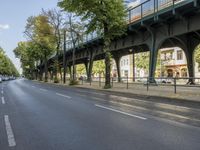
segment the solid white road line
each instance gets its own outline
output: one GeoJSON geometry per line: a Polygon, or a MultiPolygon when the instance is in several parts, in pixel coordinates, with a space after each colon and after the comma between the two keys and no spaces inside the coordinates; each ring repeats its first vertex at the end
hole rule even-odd
{"type": "Polygon", "coordinates": [[[12,147],[16,146],[16,144],[13,132],[10,124],[9,117],[8,115],[5,115],[4,118],[6,129],[8,139],[8,143],[10,147],[12,147]]]}
{"type": "Polygon", "coordinates": [[[72,97],[58,93],[55,94],[66,98],[71,99],[72,97]]]}
{"type": "Polygon", "coordinates": [[[106,107],[101,105],[95,104],[95,106],[101,108],[106,109],[111,111],[120,113],[126,115],[140,119],[145,120],[147,119],[147,118],[135,115],[128,113],[118,110],[112,108],[106,107]]]}
{"type": "Polygon", "coordinates": [[[48,91],[46,89],[40,88],[41,91],[48,91]]]}
{"type": "Polygon", "coordinates": [[[4,97],[0,98],[2,99],[2,104],[6,104],[5,103],[4,97]]]}

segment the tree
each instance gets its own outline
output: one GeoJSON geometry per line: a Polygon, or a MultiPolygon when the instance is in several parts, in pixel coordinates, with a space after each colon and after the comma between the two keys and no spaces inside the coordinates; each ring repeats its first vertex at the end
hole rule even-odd
{"type": "Polygon", "coordinates": [[[41,57],[41,56],[38,45],[35,45],[33,42],[29,41],[27,42],[19,42],[18,45],[13,51],[14,52],[16,57],[20,59],[21,63],[21,66],[23,70],[23,74],[27,77],[31,79],[35,78],[34,77],[34,73],[36,69],[37,61],[39,61],[41,57]]]}
{"type": "Polygon", "coordinates": [[[50,9],[52,10],[46,10],[48,11],[42,10],[42,14],[47,17],[49,22],[53,28],[53,32],[55,37],[56,51],[56,55],[55,66],[54,71],[55,69],[55,78],[54,82],[59,82],[58,80],[57,73],[59,69],[59,62],[58,58],[60,50],[61,50],[62,36],[63,27],[65,23],[64,21],[63,14],[61,11],[54,9],[50,9]]]}
{"type": "Polygon", "coordinates": [[[15,76],[19,76],[19,74],[17,70],[12,62],[6,55],[3,49],[0,47],[0,75],[4,75],[15,76]]]}
{"type": "Polygon", "coordinates": [[[200,67],[200,45],[198,45],[195,51],[194,57],[196,62],[197,62],[199,67],[200,67]]]}
{"type": "Polygon", "coordinates": [[[79,75],[85,75],[86,74],[86,70],[84,65],[82,64],[80,64],[76,66],[76,73],[79,75]]]}
{"type": "Polygon", "coordinates": [[[82,36],[84,32],[84,27],[78,20],[80,19],[78,18],[71,13],[68,13],[68,22],[66,22],[65,29],[65,30],[68,34],[68,40],[71,41],[72,45],[72,62],[73,60],[72,65],[72,77],[71,82],[73,83],[77,83],[75,82],[76,78],[75,71],[76,70],[75,65],[76,64],[75,61],[75,56],[76,46],[78,43],[82,38],[82,36]]]}
{"type": "Polygon", "coordinates": [[[58,5],[66,11],[72,12],[78,14],[76,15],[81,16],[82,20],[86,20],[88,21],[87,28],[87,33],[93,32],[96,31],[102,31],[101,34],[103,38],[104,44],[103,48],[105,52],[105,62],[106,68],[105,66],[106,77],[105,88],[109,88],[111,87],[110,80],[111,58],[110,48],[111,40],[123,34],[126,28],[125,27],[125,18],[126,14],[125,11],[125,7],[123,3],[123,0],[109,0],[105,1],[101,0],[74,0],[76,1],[68,0],[63,0],[58,3],[58,5]]]}
{"type": "MultiPolygon", "coordinates": [[[[44,64],[45,76],[45,81],[49,80],[48,79],[48,75],[47,60],[54,54],[56,42],[53,28],[49,22],[48,17],[43,15],[39,15],[35,17],[32,17],[34,16],[28,18],[27,21],[26,29],[25,30],[25,34],[32,43],[37,46],[38,50],[38,52],[40,55],[40,66],[42,67],[43,63],[44,64]]],[[[40,75],[43,71],[41,67],[40,70],[40,75]]]]}
{"type": "Polygon", "coordinates": [[[100,76],[102,73],[104,77],[105,73],[105,62],[104,64],[103,60],[98,60],[100,61],[95,61],[93,65],[93,68],[92,73],[95,74],[99,74],[100,76]]]}
{"type": "Polygon", "coordinates": [[[145,72],[147,72],[149,68],[149,59],[150,55],[149,52],[141,52],[143,53],[139,53],[135,54],[135,63],[137,68],[144,69],[145,72]]]}

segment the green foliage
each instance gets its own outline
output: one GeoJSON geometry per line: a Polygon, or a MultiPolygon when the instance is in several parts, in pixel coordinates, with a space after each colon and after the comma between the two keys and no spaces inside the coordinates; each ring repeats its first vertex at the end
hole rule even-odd
{"type": "Polygon", "coordinates": [[[34,17],[30,17],[27,19],[27,23],[25,31],[25,34],[33,44],[37,47],[38,47],[38,53],[40,54],[40,58],[42,58],[42,59],[50,57],[55,51],[55,47],[56,39],[54,35],[53,28],[49,22],[47,16],[41,15],[34,17]]]}
{"type": "Polygon", "coordinates": [[[82,64],[80,64],[76,66],[76,72],[78,75],[82,75],[86,74],[86,70],[84,65],[82,64]]]}
{"type": "Polygon", "coordinates": [[[70,85],[78,85],[79,83],[79,81],[77,80],[70,80],[69,86],[70,85]]]}
{"type": "Polygon", "coordinates": [[[87,20],[88,21],[87,28],[87,32],[92,32],[98,30],[104,30],[105,26],[109,29],[109,33],[106,34],[106,38],[109,40],[124,33],[125,19],[126,16],[125,9],[123,2],[123,0],[108,0],[104,1],[100,0],[73,0],[75,1],[69,0],[63,0],[58,3],[58,5],[66,11],[75,13],[79,16],[81,16],[83,21],[87,20]]]}
{"type": "Polygon", "coordinates": [[[23,73],[26,77],[31,78],[32,75],[31,74],[34,69],[36,69],[35,61],[39,60],[40,56],[41,57],[39,52],[38,51],[38,47],[31,42],[19,42],[17,47],[13,50],[15,54],[16,57],[20,59],[21,63],[21,66],[23,70],[23,73]]]}
{"type": "Polygon", "coordinates": [[[148,52],[141,52],[143,53],[139,53],[135,54],[135,64],[137,68],[140,68],[146,70],[144,71],[148,71],[149,67],[149,61],[150,53],[148,52]]]}
{"type": "Polygon", "coordinates": [[[195,51],[194,56],[195,60],[198,64],[199,68],[200,66],[200,46],[199,44],[195,51]]]}
{"type": "Polygon", "coordinates": [[[11,75],[15,76],[19,76],[19,74],[17,70],[12,62],[5,54],[4,50],[0,47],[0,74],[3,75],[7,75],[11,76],[11,75]]]}
{"type": "Polygon", "coordinates": [[[104,60],[98,60],[100,61],[95,61],[93,65],[93,68],[92,73],[95,74],[101,74],[105,75],[105,65],[104,60]]]}
{"type": "Polygon", "coordinates": [[[33,78],[34,71],[39,62],[42,63],[42,62],[47,63],[48,58],[49,58],[54,54],[55,50],[56,41],[55,39],[54,32],[53,28],[49,22],[47,16],[41,15],[37,15],[39,16],[33,16],[28,18],[27,21],[25,32],[26,37],[28,38],[28,42],[19,42],[17,47],[14,50],[15,56],[20,59],[21,63],[21,66],[23,70],[24,75],[30,78],[33,78]]]}

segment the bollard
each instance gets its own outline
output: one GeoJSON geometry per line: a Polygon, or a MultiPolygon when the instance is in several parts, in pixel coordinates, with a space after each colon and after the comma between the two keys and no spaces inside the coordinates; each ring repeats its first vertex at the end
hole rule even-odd
{"type": "Polygon", "coordinates": [[[177,91],[176,82],[176,78],[174,78],[174,92],[176,95],[177,91]]]}
{"type": "Polygon", "coordinates": [[[112,80],[112,88],[113,86],[113,77],[111,78],[112,80]]]}
{"type": "Polygon", "coordinates": [[[127,78],[127,90],[129,88],[128,85],[128,75],[127,78]]]}
{"type": "Polygon", "coordinates": [[[101,87],[101,77],[99,75],[99,87],[101,87]]]}

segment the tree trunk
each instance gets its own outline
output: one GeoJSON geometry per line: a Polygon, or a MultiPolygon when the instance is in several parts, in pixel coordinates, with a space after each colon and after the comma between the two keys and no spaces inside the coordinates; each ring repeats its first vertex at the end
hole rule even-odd
{"type": "Polygon", "coordinates": [[[110,81],[111,72],[110,74],[111,68],[111,59],[110,61],[111,57],[110,48],[110,44],[109,31],[107,23],[105,23],[104,26],[104,44],[105,60],[105,84],[104,88],[111,88],[111,79],[110,81]]]}
{"type": "Polygon", "coordinates": [[[63,61],[63,82],[65,85],[66,81],[66,71],[67,67],[66,58],[66,54],[65,56],[66,52],[66,31],[64,31],[64,48],[63,61]]]}
{"type": "Polygon", "coordinates": [[[60,66],[59,69],[60,77],[61,81],[63,81],[62,68],[60,66]]]}
{"type": "Polygon", "coordinates": [[[111,63],[110,58],[110,52],[107,51],[105,54],[105,88],[111,88],[110,76],[111,66],[110,61],[111,63]]]}
{"type": "Polygon", "coordinates": [[[72,58],[73,56],[73,60],[72,69],[73,67],[72,72],[72,80],[76,80],[76,76],[75,65],[75,43],[74,45],[73,51],[73,55],[72,58]]]}
{"type": "Polygon", "coordinates": [[[44,63],[45,67],[44,70],[45,68],[45,82],[48,82],[48,73],[47,60],[46,55],[45,57],[45,65],[44,63]]]}

